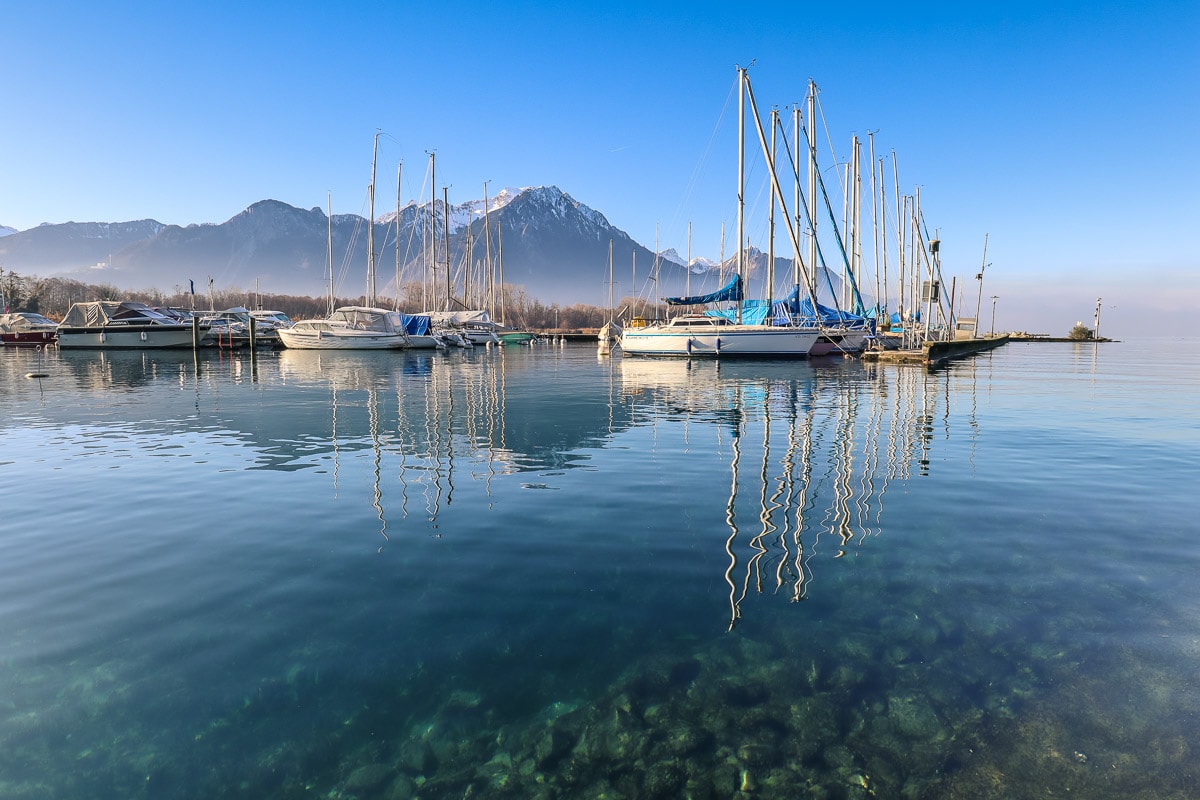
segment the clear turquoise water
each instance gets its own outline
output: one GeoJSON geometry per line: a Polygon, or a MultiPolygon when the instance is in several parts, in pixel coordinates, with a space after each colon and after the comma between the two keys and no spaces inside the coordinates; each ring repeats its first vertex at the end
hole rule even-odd
{"type": "Polygon", "coordinates": [[[441,355],[288,352],[259,355],[0,351],[0,798],[542,798],[1193,797],[1200,782],[1199,582],[1200,359],[1195,338],[1105,344],[1015,344],[939,371],[858,363],[695,363],[598,357],[593,346],[542,346],[441,355]]]}

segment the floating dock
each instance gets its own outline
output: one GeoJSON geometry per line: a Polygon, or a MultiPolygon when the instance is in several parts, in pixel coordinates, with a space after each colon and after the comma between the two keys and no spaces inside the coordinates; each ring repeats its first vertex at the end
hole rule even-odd
{"type": "Polygon", "coordinates": [[[862,355],[862,360],[884,363],[909,363],[935,367],[952,360],[964,358],[1002,346],[1010,340],[1008,334],[980,339],[960,339],[952,341],[935,341],[927,342],[919,349],[865,351],[862,355]]]}

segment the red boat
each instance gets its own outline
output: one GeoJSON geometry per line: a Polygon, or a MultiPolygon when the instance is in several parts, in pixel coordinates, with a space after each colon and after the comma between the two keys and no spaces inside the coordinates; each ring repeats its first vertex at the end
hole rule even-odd
{"type": "Polygon", "coordinates": [[[32,312],[17,312],[0,315],[0,346],[42,347],[57,344],[57,323],[40,314],[32,312]]]}

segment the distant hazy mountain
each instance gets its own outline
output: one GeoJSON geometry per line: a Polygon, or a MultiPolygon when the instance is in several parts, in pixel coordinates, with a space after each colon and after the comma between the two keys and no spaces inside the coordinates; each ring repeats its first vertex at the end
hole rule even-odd
{"type": "MultiPolygon", "coordinates": [[[[503,191],[488,199],[486,216],[481,199],[450,207],[449,220],[439,200],[436,221],[431,223],[430,206],[410,203],[399,211],[383,214],[375,221],[376,287],[382,296],[394,293],[399,242],[400,282],[418,281],[426,274],[442,306],[447,288],[457,299],[464,296],[464,281],[477,297],[487,277],[488,252],[506,284],[524,287],[527,296],[545,303],[606,305],[608,298],[610,241],[616,298],[638,295],[651,298],[684,293],[688,271],[675,251],[664,252],[656,267],[654,253],[611,225],[604,216],[553,186],[503,191]],[[435,244],[436,264],[426,272],[431,238],[435,244]]],[[[217,288],[317,296],[328,294],[328,231],[330,226],[337,295],[350,298],[366,292],[368,222],[357,215],[334,215],[331,223],[322,209],[303,210],[275,200],[263,200],[223,223],[167,226],[152,220],[121,223],[80,223],[46,224],[0,237],[0,266],[23,274],[68,276],[90,283],[107,283],[119,288],[172,290],[193,280],[198,292],[211,279],[217,288]]],[[[720,279],[704,280],[704,274],[717,266],[697,260],[692,266],[692,291],[711,291],[720,279]]],[[[753,268],[761,269],[766,257],[752,253],[753,268]]]]}
{"type": "Polygon", "coordinates": [[[2,225],[0,225],[0,237],[2,237],[13,234],[18,233],[17,229],[2,225]]]}
{"type": "Polygon", "coordinates": [[[15,232],[0,239],[0,265],[17,272],[34,273],[45,276],[71,270],[87,272],[107,263],[110,257],[132,244],[155,236],[165,227],[154,219],[131,222],[111,223],[98,222],[51,224],[44,224],[25,231],[15,232]]]}

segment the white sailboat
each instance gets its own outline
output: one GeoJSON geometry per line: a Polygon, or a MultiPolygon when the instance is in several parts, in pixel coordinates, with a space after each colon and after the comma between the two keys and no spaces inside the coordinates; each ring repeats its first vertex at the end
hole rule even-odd
{"type": "MultiPolygon", "coordinates": [[[[702,357],[735,356],[786,358],[806,358],[819,335],[817,328],[771,324],[770,308],[762,324],[744,324],[742,317],[744,258],[745,252],[744,219],[745,101],[750,91],[746,70],[739,67],[739,119],[738,152],[739,162],[737,275],[726,287],[710,295],[666,299],[669,305],[697,305],[727,301],[737,302],[735,319],[715,314],[689,314],[644,326],[625,328],[620,337],[621,351],[629,355],[702,357]]],[[[779,194],[778,183],[773,180],[773,189],[779,194]]]]}
{"type": "Polygon", "coordinates": [[[622,326],[615,320],[614,301],[613,262],[613,249],[612,242],[610,239],[608,256],[609,274],[609,314],[608,319],[600,329],[598,336],[601,347],[607,348],[619,343],[623,332],[622,326]]]}
{"type": "MultiPolygon", "coordinates": [[[[330,313],[326,318],[302,320],[279,332],[280,339],[286,348],[311,350],[376,349],[398,349],[409,345],[401,314],[375,306],[375,259],[373,235],[374,215],[375,158],[373,158],[368,227],[368,272],[366,305],[334,308],[334,280],[333,275],[331,199],[328,203],[328,260],[330,283],[330,313]]],[[[376,154],[379,133],[375,138],[376,154]]]]}
{"type": "Polygon", "coordinates": [[[432,321],[427,316],[406,314],[399,311],[399,300],[401,288],[401,250],[400,243],[401,219],[402,163],[397,170],[396,210],[394,219],[395,235],[395,309],[400,315],[400,321],[407,336],[406,348],[410,349],[433,350],[445,350],[446,342],[432,330],[432,321]]]}

